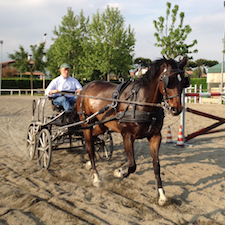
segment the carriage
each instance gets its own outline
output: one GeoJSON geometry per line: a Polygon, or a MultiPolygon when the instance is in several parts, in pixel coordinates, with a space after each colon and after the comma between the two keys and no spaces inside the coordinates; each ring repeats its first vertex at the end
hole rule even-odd
{"type": "MultiPolygon", "coordinates": [[[[79,121],[79,117],[75,111],[75,115],[72,116],[72,112],[70,112],[70,115],[66,114],[62,107],[53,105],[51,97],[40,97],[38,101],[33,100],[32,109],[32,119],[27,131],[26,144],[26,152],[27,156],[30,161],[34,159],[35,155],[37,155],[37,161],[40,168],[45,170],[49,168],[52,156],[52,151],[61,148],[64,144],[69,143],[69,149],[73,148],[73,144],[75,145],[75,149],[80,147],[85,148],[85,142],[83,132],[81,125],[88,122],[92,118],[89,118],[85,121],[79,121]],[[46,116],[46,108],[46,103],[50,103],[52,110],[50,111],[54,113],[49,116],[46,116]],[[71,122],[71,115],[73,120],[71,122]]],[[[112,156],[113,150],[113,142],[111,132],[109,129],[104,134],[98,135],[95,139],[94,143],[95,151],[100,158],[106,160],[110,160],[112,156]]],[[[61,92],[61,94],[68,94],[68,92],[61,92]]]]}
{"type": "MultiPolygon", "coordinates": [[[[93,81],[85,85],[78,97],[77,102],[77,112],[80,118],[74,123],[60,127],[54,135],[50,128],[52,121],[46,123],[44,115],[40,121],[33,122],[28,129],[28,151],[31,159],[37,148],[37,156],[39,164],[41,168],[47,168],[51,154],[47,154],[52,147],[52,142],[65,134],[70,135],[68,127],[74,127],[78,131],[83,130],[82,140],[85,140],[85,147],[89,157],[90,161],[91,176],[95,187],[101,186],[101,181],[95,163],[96,141],[101,134],[106,137],[100,139],[101,150],[105,159],[109,159],[112,153],[112,149],[106,147],[106,140],[111,139],[109,129],[122,135],[124,149],[127,155],[128,165],[126,168],[119,168],[114,171],[114,176],[120,178],[127,177],[136,171],[136,165],[134,151],[134,141],[137,139],[147,138],[149,142],[150,151],[153,161],[153,166],[156,182],[156,187],[159,205],[164,205],[167,200],[163,187],[160,173],[159,152],[162,137],[161,133],[164,117],[164,109],[169,110],[173,116],[179,115],[182,111],[181,95],[184,88],[189,86],[190,82],[190,77],[185,75],[184,67],[187,62],[186,56],[179,62],[164,57],[151,63],[148,71],[138,80],[117,85],[106,81],[93,81]]],[[[59,118],[61,114],[53,118],[59,118]]],[[[112,146],[112,140],[109,145],[112,146]]]]}

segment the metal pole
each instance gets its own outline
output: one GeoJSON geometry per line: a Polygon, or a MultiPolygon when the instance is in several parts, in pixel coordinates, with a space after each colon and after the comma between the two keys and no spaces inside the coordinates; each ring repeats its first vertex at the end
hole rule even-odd
{"type": "MultiPolygon", "coordinates": [[[[43,90],[45,90],[45,74],[44,72],[43,79],[43,90]]],[[[46,62],[46,56],[45,47],[44,49],[44,53],[45,53],[43,61],[46,62]]],[[[44,36],[44,42],[46,45],[46,37],[47,33],[45,33],[44,36]]],[[[46,71],[46,70],[45,69],[45,71],[46,71]]]]}
{"type": "Polygon", "coordinates": [[[183,140],[185,143],[185,93],[186,95],[185,87],[182,92],[182,101],[183,109],[181,114],[180,115],[180,124],[182,127],[183,140]]]}
{"type": "MultiPolygon", "coordinates": [[[[224,57],[225,43],[225,27],[224,28],[224,35],[222,43],[223,43],[222,46],[223,46],[222,49],[222,59],[221,74],[221,80],[220,89],[220,93],[222,93],[223,89],[223,79],[224,65],[224,57]]],[[[219,99],[219,104],[222,104],[222,96],[220,96],[219,99]]],[[[224,2],[224,8],[225,6],[225,0],[224,2]]],[[[225,23],[224,25],[225,26],[225,23]]]]}
{"type": "Polygon", "coordinates": [[[0,63],[1,61],[0,72],[0,96],[1,94],[1,90],[2,76],[2,48],[3,40],[0,40],[1,48],[1,59],[0,63]]]}
{"type": "MultiPolygon", "coordinates": [[[[224,45],[225,39],[225,28],[224,30],[224,34],[223,43],[222,58],[221,74],[221,80],[220,89],[220,93],[222,93],[223,85],[223,79],[224,65],[224,57],[225,43],[224,45]]],[[[219,100],[219,104],[222,104],[222,96],[220,96],[219,100]]]]}

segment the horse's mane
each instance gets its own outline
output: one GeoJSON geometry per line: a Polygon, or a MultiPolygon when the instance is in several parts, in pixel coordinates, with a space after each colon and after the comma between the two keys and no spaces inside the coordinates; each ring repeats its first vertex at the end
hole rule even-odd
{"type": "MultiPolygon", "coordinates": [[[[147,72],[139,79],[136,81],[141,84],[145,84],[150,82],[156,77],[158,77],[160,68],[163,63],[165,62],[163,58],[159,59],[158,59],[151,62],[149,67],[148,68],[147,72]]],[[[176,60],[170,59],[168,60],[170,65],[174,68],[177,64],[176,60]]]]}

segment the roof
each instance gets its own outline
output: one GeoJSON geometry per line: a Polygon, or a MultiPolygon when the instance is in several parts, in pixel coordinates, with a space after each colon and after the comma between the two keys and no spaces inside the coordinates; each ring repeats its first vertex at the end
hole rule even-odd
{"type": "MultiPolygon", "coordinates": [[[[222,63],[220,63],[216,65],[209,68],[208,69],[208,73],[221,73],[221,68],[222,70],[221,66],[222,68],[222,63]]],[[[223,72],[225,72],[225,61],[224,64],[223,72]]]]}
{"type": "MultiPolygon", "coordinates": [[[[14,63],[16,61],[14,60],[8,60],[10,61],[0,62],[0,66],[2,63],[2,67],[4,67],[14,63]]],[[[34,64],[34,61],[30,61],[30,64],[34,64]]]]}

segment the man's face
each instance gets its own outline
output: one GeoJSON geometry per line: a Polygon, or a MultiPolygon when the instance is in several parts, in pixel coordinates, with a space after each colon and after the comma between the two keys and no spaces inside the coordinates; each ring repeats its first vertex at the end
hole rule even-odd
{"type": "Polygon", "coordinates": [[[65,78],[67,78],[69,75],[70,69],[68,68],[61,68],[60,71],[61,75],[65,78]]]}

